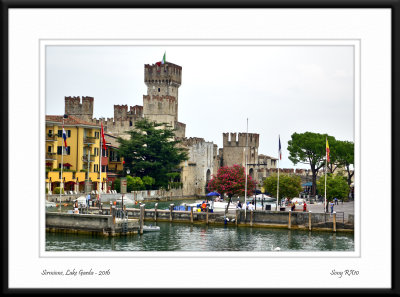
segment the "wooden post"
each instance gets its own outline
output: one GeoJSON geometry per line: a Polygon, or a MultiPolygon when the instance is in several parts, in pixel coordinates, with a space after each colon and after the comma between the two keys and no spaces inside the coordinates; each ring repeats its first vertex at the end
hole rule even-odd
{"type": "Polygon", "coordinates": [[[288,229],[291,229],[291,210],[289,210],[288,213],[288,229]]]}
{"type": "Polygon", "coordinates": [[[115,206],[112,206],[111,213],[112,213],[113,221],[113,225],[115,225],[116,219],[116,211],[115,206]]]}
{"type": "Polygon", "coordinates": [[[154,216],[154,220],[157,221],[157,213],[158,203],[155,203],[155,209],[154,216]]]}
{"type": "Polygon", "coordinates": [[[188,207],[186,203],[185,206],[185,211],[188,211],[188,207]]]}
{"type": "Polygon", "coordinates": [[[208,217],[209,211],[209,206],[207,206],[206,209],[206,223],[208,226],[208,219],[209,215],[208,217]]]}
{"type": "Polygon", "coordinates": [[[143,234],[144,217],[144,205],[140,205],[140,213],[139,220],[140,230],[140,234],[143,234]]]}
{"type": "Polygon", "coordinates": [[[174,204],[170,204],[170,222],[172,222],[172,216],[174,204]]]}
{"type": "Polygon", "coordinates": [[[251,210],[250,215],[250,226],[254,225],[253,224],[253,212],[255,211],[251,210]]]}
{"type": "Polygon", "coordinates": [[[240,210],[238,209],[236,209],[235,220],[235,225],[238,226],[238,219],[239,215],[238,215],[240,210]]]}
{"type": "Polygon", "coordinates": [[[312,229],[312,213],[313,212],[309,211],[309,228],[310,232],[312,229]]]}
{"type": "Polygon", "coordinates": [[[191,207],[190,210],[190,218],[192,224],[193,222],[193,207],[191,207]]]}
{"type": "Polygon", "coordinates": [[[333,214],[333,232],[336,232],[336,211],[334,211],[333,214]]]}

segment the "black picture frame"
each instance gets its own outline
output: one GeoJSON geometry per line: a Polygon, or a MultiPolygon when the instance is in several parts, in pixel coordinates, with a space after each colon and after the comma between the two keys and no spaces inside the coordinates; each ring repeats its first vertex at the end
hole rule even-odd
{"type": "Polygon", "coordinates": [[[398,254],[400,250],[399,240],[400,236],[400,203],[396,196],[397,190],[396,184],[399,179],[398,168],[400,164],[399,143],[399,129],[400,113],[399,106],[400,84],[399,78],[400,74],[400,33],[400,0],[345,0],[313,1],[309,0],[293,1],[278,0],[260,1],[251,0],[247,1],[227,1],[223,0],[213,1],[206,0],[189,2],[179,1],[154,1],[150,0],[130,1],[115,0],[115,1],[88,0],[72,1],[25,1],[10,0],[1,2],[2,30],[2,113],[1,122],[3,143],[2,148],[3,163],[2,168],[3,177],[2,182],[3,205],[2,210],[2,246],[3,250],[2,257],[3,261],[2,270],[3,274],[2,283],[2,293],[7,294],[26,293],[55,294],[73,294],[77,293],[106,294],[124,293],[143,294],[171,293],[176,294],[207,294],[211,293],[222,294],[271,294],[275,295],[286,294],[329,294],[375,295],[381,294],[400,295],[400,258],[398,254]],[[8,170],[10,165],[7,157],[9,152],[6,143],[9,135],[8,114],[8,39],[8,10],[14,8],[99,8],[171,8],[269,8],[320,8],[324,9],[345,8],[358,8],[362,9],[375,8],[390,8],[392,12],[392,127],[391,133],[392,137],[392,239],[392,289],[386,289],[292,289],[254,289],[250,288],[236,289],[212,289],[199,287],[191,289],[156,289],[152,288],[140,289],[71,289],[67,288],[59,289],[9,289],[8,284],[8,235],[8,194],[8,170]]]}

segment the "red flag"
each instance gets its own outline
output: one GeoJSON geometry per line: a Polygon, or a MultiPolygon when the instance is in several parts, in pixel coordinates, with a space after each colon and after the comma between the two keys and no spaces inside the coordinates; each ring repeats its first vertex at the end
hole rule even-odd
{"type": "Polygon", "coordinates": [[[104,135],[104,131],[102,121],[101,124],[101,136],[103,145],[103,149],[106,150],[106,143],[104,135]]]}
{"type": "Polygon", "coordinates": [[[327,162],[330,162],[330,150],[328,141],[326,138],[326,154],[327,162]]]}

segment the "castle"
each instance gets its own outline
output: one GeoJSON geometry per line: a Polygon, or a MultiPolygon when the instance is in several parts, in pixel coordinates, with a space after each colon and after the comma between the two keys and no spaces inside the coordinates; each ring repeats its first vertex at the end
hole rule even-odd
{"type": "Polygon", "coordinates": [[[99,124],[102,120],[105,132],[114,136],[127,137],[126,131],[133,129],[137,120],[144,118],[160,123],[166,123],[175,129],[175,137],[181,141],[181,145],[188,150],[189,160],[182,164],[181,179],[183,186],[183,195],[204,195],[206,191],[206,186],[208,182],[221,166],[245,165],[247,160],[247,168],[248,174],[258,181],[269,175],[270,170],[276,168],[277,159],[269,156],[258,154],[259,140],[259,134],[251,133],[223,133],[223,148],[218,149],[217,145],[202,138],[185,138],[186,124],[178,122],[178,93],[182,80],[182,67],[166,61],[163,65],[154,64],[144,64],[144,82],[147,87],[147,94],[143,96],[143,105],[130,106],[126,105],[114,105],[114,118],[93,118],[94,98],[85,96],[80,99],[80,97],[65,97],[65,114],[73,116],[94,124],[99,124]]]}

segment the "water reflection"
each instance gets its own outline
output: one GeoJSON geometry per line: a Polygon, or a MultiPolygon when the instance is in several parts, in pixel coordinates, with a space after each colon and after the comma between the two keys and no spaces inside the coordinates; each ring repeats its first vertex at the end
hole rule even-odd
{"type": "Polygon", "coordinates": [[[218,226],[194,225],[181,223],[177,224],[166,222],[157,222],[161,232],[151,232],[140,235],[110,238],[106,237],[76,234],[46,233],[46,250],[51,251],[147,251],[270,251],[275,247],[279,247],[281,251],[354,251],[354,239],[353,234],[295,230],[254,228],[230,226],[218,226]]]}

